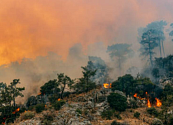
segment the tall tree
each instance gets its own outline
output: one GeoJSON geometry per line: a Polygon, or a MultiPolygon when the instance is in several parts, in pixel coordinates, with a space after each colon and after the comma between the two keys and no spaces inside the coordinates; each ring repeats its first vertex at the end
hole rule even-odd
{"type": "Polygon", "coordinates": [[[118,59],[118,67],[121,73],[122,68],[122,64],[130,57],[132,57],[134,52],[133,51],[130,47],[132,46],[129,44],[113,44],[115,45],[108,46],[107,51],[112,59],[115,60],[113,59],[118,59]]]}
{"type": "Polygon", "coordinates": [[[25,88],[25,87],[20,88],[22,87],[18,87],[16,86],[21,83],[19,81],[21,80],[19,79],[14,79],[13,82],[11,82],[9,86],[11,95],[13,101],[13,105],[16,106],[16,102],[15,101],[16,97],[20,96],[23,97],[25,96],[21,93],[21,92],[26,89],[25,88]]]}
{"type": "Polygon", "coordinates": [[[91,77],[91,80],[97,83],[97,84],[101,83],[102,84],[106,82],[107,82],[108,74],[108,68],[105,62],[99,57],[89,56],[89,60],[87,65],[87,69],[91,70],[89,71],[93,71],[97,70],[96,71],[95,75],[91,77]]]}
{"type": "Polygon", "coordinates": [[[147,25],[147,27],[143,30],[148,31],[146,30],[151,30],[155,31],[151,33],[153,34],[151,34],[154,40],[155,37],[155,39],[158,44],[159,49],[160,53],[160,57],[162,57],[162,52],[164,57],[165,57],[164,46],[163,41],[164,43],[165,38],[164,31],[164,29],[167,24],[167,22],[162,20],[163,21],[155,21],[147,25]]]}
{"type": "Polygon", "coordinates": [[[92,70],[90,69],[86,66],[84,67],[80,67],[83,69],[82,74],[83,72],[83,77],[78,79],[76,82],[76,85],[75,83],[74,87],[77,92],[85,92],[83,91],[88,92],[90,90],[94,89],[96,87],[96,83],[92,81],[92,77],[94,77],[96,73],[96,70],[92,70]]]}
{"type": "Polygon", "coordinates": [[[85,84],[87,89],[85,90],[88,91],[89,91],[89,88],[90,84],[89,86],[90,80],[90,78],[96,74],[96,70],[94,70],[94,71],[89,69],[86,67],[80,67],[84,70],[82,71],[85,84]]]}
{"type": "Polygon", "coordinates": [[[61,95],[61,99],[63,99],[63,94],[67,84],[69,88],[70,87],[71,87],[73,83],[74,83],[72,79],[66,75],[63,74],[65,73],[56,74],[58,75],[58,82],[61,88],[60,89],[61,93],[60,97],[61,95]]]}
{"type": "Polygon", "coordinates": [[[155,54],[154,49],[154,48],[158,46],[158,45],[155,38],[154,38],[152,34],[154,34],[152,33],[156,31],[154,30],[149,30],[145,32],[142,34],[142,39],[140,43],[142,45],[140,49],[141,53],[141,55],[145,57],[145,58],[149,56],[150,65],[153,66],[153,55],[155,54]]]}
{"type": "Polygon", "coordinates": [[[56,93],[60,92],[60,89],[58,88],[59,84],[56,79],[55,80],[51,80],[46,83],[42,86],[40,87],[40,91],[42,95],[46,94],[47,95],[56,93]]]}
{"type": "Polygon", "coordinates": [[[0,106],[7,105],[11,106],[12,97],[11,96],[10,90],[6,84],[7,83],[0,83],[0,106]]]}
{"type": "MultiPolygon", "coordinates": [[[[172,38],[173,34],[173,30],[172,29],[169,33],[169,37],[170,35],[172,38]]],[[[170,27],[173,28],[173,23],[172,24],[171,22],[170,27]]],[[[172,40],[173,42],[173,39],[172,40]]]]}

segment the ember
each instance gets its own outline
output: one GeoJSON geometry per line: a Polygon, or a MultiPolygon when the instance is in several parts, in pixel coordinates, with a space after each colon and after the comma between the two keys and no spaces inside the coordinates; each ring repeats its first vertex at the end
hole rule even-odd
{"type": "Polygon", "coordinates": [[[58,101],[62,100],[60,99],[59,97],[58,101]]]}

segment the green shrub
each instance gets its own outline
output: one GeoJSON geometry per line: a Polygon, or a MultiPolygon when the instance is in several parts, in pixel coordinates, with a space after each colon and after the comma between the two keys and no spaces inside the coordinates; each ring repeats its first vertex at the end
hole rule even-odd
{"type": "Polygon", "coordinates": [[[37,104],[35,107],[36,112],[38,113],[42,112],[45,108],[45,105],[43,104],[37,104]]]}
{"type": "Polygon", "coordinates": [[[137,108],[138,108],[137,102],[134,100],[130,100],[130,108],[136,109],[137,108]]]}
{"type": "Polygon", "coordinates": [[[140,114],[139,112],[135,112],[134,115],[134,117],[139,118],[140,114]]]}
{"type": "Polygon", "coordinates": [[[82,111],[81,110],[77,108],[76,111],[77,113],[82,114],[82,111]]]}
{"type": "Polygon", "coordinates": [[[24,113],[21,117],[22,120],[31,119],[35,116],[34,112],[28,111],[24,113]]]}
{"type": "Polygon", "coordinates": [[[33,111],[35,107],[36,106],[29,106],[28,110],[31,111],[33,111]]]}
{"type": "Polygon", "coordinates": [[[121,125],[121,123],[120,123],[115,120],[110,124],[113,125],[121,125]]]}
{"type": "Polygon", "coordinates": [[[122,118],[120,115],[120,113],[114,113],[114,115],[117,119],[121,120],[122,118]]]}
{"type": "Polygon", "coordinates": [[[163,125],[162,121],[160,119],[156,118],[154,118],[151,125],[163,125]]]}
{"type": "Polygon", "coordinates": [[[51,123],[56,115],[55,116],[54,112],[46,112],[48,111],[42,113],[43,115],[42,121],[41,122],[45,125],[51,125],[51,123]]]}
{"type": "Polygon", "coordinates": [[[111,120],[111,119],[113,115],[113,111],[111,110],[104,110],[101,114],[102,118],[107,118],[105,119],[111,120]]]}
{"type": "Polygon", "coordinates": [[[99,96],[98,99],[98,101],[96,102],[100,103],[105,101],[106,99],[106,97],[104,96],[99,96]]]}
{"type": "Polygon", "coordinates": [[[147,110],[148,113],[156,117],[159,115],[158,111],[153,107],[149,108],[147,110]]]}
{"type": "Polygon", "coordinates": [[[108,102],[110,105],[110,107],[116,110],[121,111],[125,111],[127,107],[127,98],[117,93],[111,93],[108,97],[108,102]]]}
{"type": "Polygon", "coordinates": [[[61,101],[57,101],[51,106],[53,106],[55,110],[60,110],[60,109],[65,103],[65,101],[63,100],[59,100],[61,101]]]}
{"type": "Polygon", "coordinates": [[[169,121],[169,125],[173,125],[173,117],[170,117],[169,121]]]}

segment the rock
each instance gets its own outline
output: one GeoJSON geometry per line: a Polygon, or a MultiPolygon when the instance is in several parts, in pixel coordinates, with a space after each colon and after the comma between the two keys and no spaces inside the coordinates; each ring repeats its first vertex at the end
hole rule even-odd
{"type": "Polygon", "coordinates": [[[163,125],[162,121],[160,119],[156,118],[154,118],[151,125],[163,125]]]}

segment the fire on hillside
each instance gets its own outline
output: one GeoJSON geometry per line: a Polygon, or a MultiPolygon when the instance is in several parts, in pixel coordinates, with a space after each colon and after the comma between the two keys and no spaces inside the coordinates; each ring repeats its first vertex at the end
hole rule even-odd
{"type": "Polygon", "coordinates": [[[113,84],[109,83],[111,84],[107,83],[105,83],[104,82],[103,87],[107,89],[111,88],[111,85],[113,84]]]}
{"type": "MultiPolygon", "coordinates": [[[[136,94],[138,93],[136,93],[133,95],[134,97],[139,99],[140,100],[147,100],[147,106],[148,108],[152,107],[152,105],[149,99],[149,96],[147,91],[146,94],[147,98],[141,98],[141,97],[136,94]]],[[[161,101],[157,98],[155,98],[156,101],[156,105],[154,106],[161,107],[162,105],[161,101]]]]}

